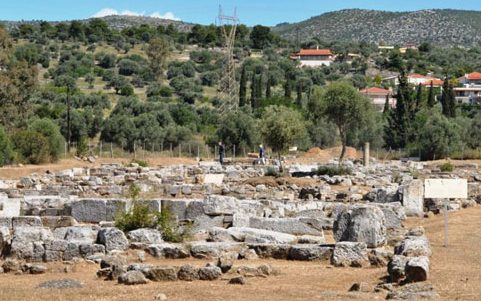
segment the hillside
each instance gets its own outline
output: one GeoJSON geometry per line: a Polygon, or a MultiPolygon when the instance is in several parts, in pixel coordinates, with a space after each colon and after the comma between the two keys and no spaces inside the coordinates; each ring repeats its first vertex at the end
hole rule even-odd
{"type": "MultiPolygon", "coordinates": [[[[150,17],[146,16],[133,16],[115,15],[98,18],[105,21],[108,26],[112,29],[119,30],[126,28],[135,26],[139,26],[145,24],[155,27],[160,25],[167,26],[172,24],[180,31],[184,32],[189,31],[193,24],[188,23],[180,21],[150,17]]],[[[0,23],[4,23],[8,30],[18,27],[18,25],[23,23],[36,24],[41,22],[40,20],[26,21],[1,21],[0,19],[0,23]]],[[[89,22],[92,18],[82,20],[78,21],[85,22],[89,22]]],[[[50,22],[53,25],[60,23],[61,22],[54,21],[50,22]]],[[[70,22],[69,20],[64,22],[70,22]]]]}
{"type": "Polygon", "coordinates": [[[326,13],[298,23],[289,24],[285,23],[276,26],[272,29],[284,38],[295,41],[298,34],[301,41],[317,38],[328,41],[338,40],[347,41],[361,41],[390,44],[400,44],[413,43],[418,44],[424,41],[428,41],[439,46],[479,46],[481,42],[481,11],[441,10],[426,10],[410,12],[392,12],[368,10],[350,9],[326,13]]]}

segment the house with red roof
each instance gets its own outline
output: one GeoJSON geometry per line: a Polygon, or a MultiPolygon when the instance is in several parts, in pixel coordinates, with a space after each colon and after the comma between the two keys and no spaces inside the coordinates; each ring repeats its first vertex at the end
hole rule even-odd
{"type": "Polygon", "coordinates": [[[465,86],[481,86],[481,73],[479,72],[471,72],[473,73],[466,74],[458,79],[461,84],[465,86]]]}
{"type": "Polygon", "coordinates": [[[291,59],[300,61],[301,66],[317,67],[324,66],[330,66],[334,59],[334,55],[330,49],[321,49],[318,48],[314,49],[302,49],[298,52],[291,55],[291,59]]]}
{"type": "Polygon", "coordinates": [[[383,110],[387,97],[390,107],[393,108],[396,106],[396,100],[393,96],[391,90],[377,87],[372,87],[361,90],[360,93],[363,94],[370,99],[371,99],[372,103],[380,110],[383,110]]]}

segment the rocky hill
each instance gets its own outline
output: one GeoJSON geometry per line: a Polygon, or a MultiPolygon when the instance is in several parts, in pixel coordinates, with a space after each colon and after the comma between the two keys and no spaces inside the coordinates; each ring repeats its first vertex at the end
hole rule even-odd
{"type": "MultiPolygon", "coordinates": [[[[146,16],[133,16],[113,15],[99,18],[106,22],[109,27],[113,29],[120,30],[127,27],[138,26],[143,24],[147,24],[151,26],[156,27],[160,25],[167,26],[172,24],[180,31],[189,31],[193,25],[193,24],[180,21],[150,17],[146,16]]],[[[33,21],[0,21],[2,23],[10,30],[16,27],[20,24],[25,23],[33,24],[37,24],[41,22],[40,20],[35,20],[33,21]]],[[[82,22],[87,22],[92,19],[86,19],[84,20],[78,20],[82,22]]],[[[54,25],[60,22],[52,21],[54,22],[49,22],[54,25]]],[[[69,20],[64,22],[70,22],[69,20]]]]}
{"type": "Polygon", "coordinates": [[[289,24],[285,23],[276,26],[272,29],[284,38],[295,41],[298,36],[301,41],[317,38],[328,41],[336,40],[355,41],[364,41],[377,43],[394,44],[419,43],[427,41],[440,46],[479,46],[481,42],[481,11],[441,10],[425,10],[410,12],[393,12],[353,9],[326,13],[298,23],[289,24]]]}

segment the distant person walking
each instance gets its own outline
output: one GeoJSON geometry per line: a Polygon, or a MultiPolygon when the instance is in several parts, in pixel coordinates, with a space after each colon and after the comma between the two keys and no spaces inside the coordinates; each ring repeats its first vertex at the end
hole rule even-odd
{"type": "Polygon", "coordinates": [[[265,149],[264,149],[262,144],[260,144],[259,147],[259,163],[263,165],[267,164],[266,163],[265,154],[265,149]]]}
{"type": "Polygon", "coordinates": [[[220,142],[218,143],[219,147],[219,161],[223,166],[224,162],[225,152],[225,148],[222,142],[220,142]]]}

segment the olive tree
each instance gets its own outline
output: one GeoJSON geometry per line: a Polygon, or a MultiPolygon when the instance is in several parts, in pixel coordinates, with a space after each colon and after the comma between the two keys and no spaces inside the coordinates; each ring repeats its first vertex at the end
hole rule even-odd
{"type": "Polygon", "coordinates": [[[331,84],[321,93],[316,93],[317,99],[314,99],[314,107],[318,116],[325,116],[328,120],[336,125],[339,133],[342,145],[342,149],[339,161],[341,162],[345,154],[347,144],[349,135],[363,127],[371,114],[372,107],[368,99],[357,91],[349,82],[338,81],[331,84]]]}
{"type": "Polygon", "coordinates": [[[270,106],[266,108],[262,117],[260,129],[263,139],[267,145],[271,147],[274,152],[278,152],[279,154],[283,151],[287,150],[289,146],[306,144],[308,139],[307,126],[302,115],[298,111],[282,106],[270,106]]]}

